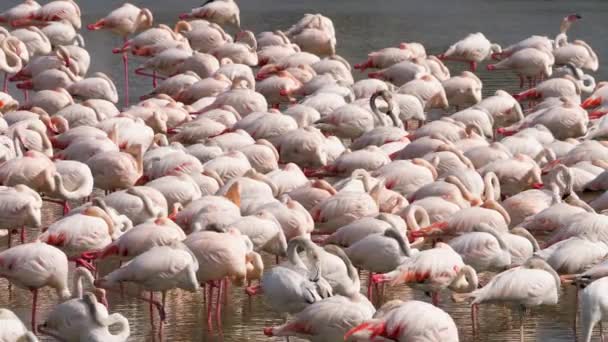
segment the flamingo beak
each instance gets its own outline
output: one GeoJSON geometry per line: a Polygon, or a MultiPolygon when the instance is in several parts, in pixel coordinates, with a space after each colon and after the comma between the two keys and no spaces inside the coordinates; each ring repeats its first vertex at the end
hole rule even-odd
{"type": "Polygon", "coordinates": [[[542,189],[544,188],[544,184],[542,183],[534,183],[530,186],[532,186],[532,188],[537,189],[542,189]]]}
{"type": "Polygon", "coordinates": [[[582,108],[587,109],[596,107],[600,105],[602,101],[602,98],[600,97],[590,97],[586,99],[581,105],[582,108]]]}

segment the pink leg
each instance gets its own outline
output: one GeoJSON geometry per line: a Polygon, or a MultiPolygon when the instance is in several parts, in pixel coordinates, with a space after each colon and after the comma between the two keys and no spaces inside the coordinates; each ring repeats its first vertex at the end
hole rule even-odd
{"type": "Polygon", "coordinates": [[[475,304],[471,306],[471,311],[472,329],[473,335],[476,335],[477,333],[477,318],[478,306],[479,305],[475,304]]]}
{"type": "Polygon", "coordinates": [[[68,201],[66,201],[68,200],[64,201],[63,208],[63,214],[64,216],[68,214],[71,209],[68,201]]]}
{"type": "Polygon", "coordinates": [[[213,302],[213,290],[214,286],[211,284],[209,284],[209,293],[207,297],[208,298],[207,309],[207,320],[208,328],[211,329],[212,329],[212,318],[211,314],[213,302]]]}
{"type": "Polygon", "coordinates": [[[432,295],[432,302],[434,306],[438,306],[439,304],[439,293],[437,292],[433,292],[432,295]]]}
{"type": "Polygon", "coordinates": [[[2,91],[8,94],[8,73],[5,72],[4,74],[3,89],[2,91]]]}
{"type": "Polygon", "coordinates": [[[157,71],[153,71],[152,76],[153,74],[152,78],[153,78],[152,82],[153,88],[156,88],[158,84],[156,72],[157,71]]]}
{"type": "Polygon", "coordinates": [[[471,61],[470,63],[469,61],[470,67],[470,71],[472,72],[476,72],[477,68],[477,63],[473,61],[471,61]]]}
{"type": "Polygon", "coordinates": [[[35,334],[37,331],[36,318],[37,300],[38,294],[38,290],[36,289],[34,290],[32,290],[33,300],[32,304],[31,323],[32,330],[35,334]]]}
{"type": "Polygon", "coordinates": [[[26,103],[29,99],[29,90],[27,89],[23,89],[24,100],[26,103]]]}
{"type": "Polygon", "coordinates": [[[204,303],[206,304],[207,302],[207,287],[206,283],[204,284],[202,284],[203,298],[204,303]]]}
{"type": "Polygon", "coordinates": [[[217,298],[215,314],[216,316],[216,320],[219,326],[220,319],[221,315],[222,297],[225,279],[222,279],[219,283],[218,295],[217,298]]]}
{"type": "Polygon", "coordinates": [[[519,77],[520,81],[519,88],[520,86],[520,89],[524,87],[524,77],[520,75],[519,77]]]}
{"type": "Polygon", "coordinates": [[[223,303],[226,304],[228,303],[228,295],[230,288],[230,281],[226,278],[223,282],[224,286],[224,290],[223,303]]]}
{"type": "Polygon", "coordinates": [[[25,226],[22,226],[20,235],[20,239],[22,244],[25,243],[26,239],[26,235],[25,226]]]}
{"type": "Polygon", "coordinates": [[[154,312],[153,308],[154,298],[154,294],[151,290],[149,293],[149,302],[150,320],[150,324],[153,328],[154,326],[154,312]]]}
{"type": "MultiPolygon", "coordinates": [[[[124,75],[124,94],[125,98],[124,99],[125,107],[129,106],[129,79],[128,58],[128,54],[127,52],[123,52],[123,56],[122,57],[123,61],[124,75]]],[[[127,38],[125,36],[124,40],[126,44],[127,38]]]]}

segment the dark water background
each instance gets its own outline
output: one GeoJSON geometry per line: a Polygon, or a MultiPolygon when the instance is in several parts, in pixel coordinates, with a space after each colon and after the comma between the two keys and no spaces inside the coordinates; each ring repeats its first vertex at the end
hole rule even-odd
{"type": "MultiPolygon", "coordinates": [[[[534,34],[553,36],[557,33],[561,17],[574,12],[582,15],[584,19],[574,25],[569,33],[570,39],[582,39],[591,44],[599,56],[601,66],[604,57],[608,56],[608,47],[605,43],[608,27],[605,23],[608,12],[608,1],[458,0],[401,1],[397,0],[333,0],[250,0],[240,2],[242,27],[256,32],[287,28],[305,13],[321,13],[332,18],[337,32],[338,53],[353,63],[365,60],[368,52],[403,42],[415,41],[423,43],[430,54],[440,53],[452,43],[472,32],[481,31],[492,41],[505,46],[534,34]]],[[[165,341],[273,341],[262,334],[262,327],[282,323],[282,317],[268,310],[261,298],[247,299],[241,288],[232,288],[224,313],[221,333],[215,327],[212,333],[207,326],[202,293],[193,294],[175,290],[168,295],[167,323],[164,330],[165,341]]],[[[441,307],[450,313],[458,325],[462,341],[517,341],[519,337],[517,312],[501,306],[482,306],[479,314],[481,329],[477,336],[472,335],[468,305],[454,304],[444,294],[441,307]]],[[[526,341],[573,341],[574,291],[569,288],[564,290],[558,306],[533,310],[526,320],[526,341]]],[[[108,33],[82,31],[92,58],[90,72],[101,71],[113,77],[120,89],[122,85],[122,70],[120,57],[111,53],[111,47],[120,46],[121,39],[108,33]]],[[[152,341],[153,332],[149,323],[148,305],[131,299],[110,295],[111,312],[120,312],[130,320],[132,341],[152,341]]],[[[178,14],[200,5],[203,1],[133,1],[137,5],[148,7],[154,12],[156,23],[175,23],[178,14]]],[[[27,291],[15,289],[9,294],[6,281],[0,279],[0,307],[12,308],[28,325],[31,296],[27,291]]],[[[123,2],[115,0],[79,0],[83,15],[83,26],[94,21],[123,2]]],[[[508,73],[489,73],[482,67],[479,74],[484,83],[484,94],[490,94],[500,88],[515,91],[518,81],[508,73]]],[[[386,290],[385,300],[395,298],[429,300],[424,294],[401,287],[386,290]]],[[[43,321],[51,307],[57,300],[53,292],[44,289],[39,297],[40,307],[39,321],[43,321]]],[[[131,77],[131,93],[134,99],[150,90],[151,80],[131,77]]],[[[46,211],[46,225],[58,214],[59,208],[49,207],[46,211]]],[[[448,64],[453,75],[464,69],[464,64],[448,64]]],[[[608,71],[601,68],[595,75],[598,80],[607,79],[608,71]]],[[[16,0],[1,0],[0,9],[15,5],[16,0]]],[[[131,59],[131,71],[142,61],[131,59]]],[[[0,239],[0,250],[6,247],[6,240],[0,239]]],[[[33,239],[37,232],[29,231],[29,238],[33,239]]],[[[267,268],[273,263],[269,257],[266,261],[267,268]]]]}

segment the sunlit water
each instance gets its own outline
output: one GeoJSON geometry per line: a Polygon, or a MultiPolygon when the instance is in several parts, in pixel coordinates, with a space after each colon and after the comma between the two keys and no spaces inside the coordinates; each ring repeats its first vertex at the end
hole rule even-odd
{"type": "MultiPolygon", "coordinates": [[[[368,52],[404,41],[418,41],[424,43],[429,54],[440,53],[453,42],[471,32],[482,31],[491,40],[505,46],[533,34],[553,36],[557,33],[560,19],[567,14],[577,11],[584,19],[574,25],[569,34],[571,39],[582,39],[590,43],[598,54],[601,61],[608,53],[604,39],[608,32],[608,26],[604,24],[608,9],[608,1],[544,1],[510,0],[494,1],[472,0],[453,1],[353,0],[347,1],[307,0],[251,0],[240,2],[242,27],[257,32],[266,30],[285,29],[305,13],[322,13],[332,18],[337,32],[338,52],[352,63],[364,61],[368,52]]],[[[268,309],[261,297],[248,299],[241,288],[232,287],[222,315],[221,329],[208,327],[202,292],[194,294],[177,290],[169,293],[167,299],[167,319],[163,335],[165,341],[273,341],[262,334],[262,327],[283,323],[283,318],[268,309]]],[[[463,303],[456,304],[444,293],[440,306],[452,315],[458,326],[462,341],[513,341],[519,339],[519,312],[501,306],[481,306],[480,311],[480,329],[477,335],[472,335],[469,306],[463,303]]],[[[525,319],[525,334],[528,341],[574,341],[573,323],[575,298],[573,287],[563,290],[558,306],[534,309],[525,319]]],[[[92,57],[91,71],[102,71],[114,78],[118,86],[122,89],[121,57],[111,54],[110,48],[121,44],[120,38],[101,32],[89,33],[84,30],[83,34],[92,57]]],[[[109,294],[110,311],[122,313],[129,319],[131,330],[131,341],[151,341],[156,332],[150,325],[148,305],[118,294],[109,294]]],[[[202,1],[156,1],[137,1],[137,4],[153,9],[156,23],[174,23],[179,13],[200,5],[202,1]]],[[[28,291],[13,288],[12,292],[5,291],[8,282],[0,279],[0,306],[12,309],[28,324],[32,297],[28,291]]],[[[484,94],[488,95],[501,88],[516,92],[518,81],[508,73],[488,73],[482,64],[479,74],[484,82],[484,94]]],[[[93,1],[79,1],[83,14],[83,24],[90,23],[123,2],[115,0],[93,1]]],[[[404,287],[386,288],[381,301],[395,298],[430,301],[424,294],[404,287]]],[[[58,301],[53,291],[43,289],[39,298],[39,323],[43,322],[50,309],[58,301]]],[[[131,90],[132,101],[150,90],[151,80],[131,76],[131,90]]],[[[59,207],[49,207],[46,211],[46,225],[58,217],[59,207]]],[[[453,75],[464,69],[463,64],[449,63],[453,75]]],[[[16,0],[2,0],[0,4],[1,9],[15,4],[16,0]]],[[[598,80],[607,78],[608,71],[601,69],[596,75],[598,80]]],[[[132,58],[130,65],[132,70],[143,61],[132,58]]],[[[33,239],[38,232],[29,229],[28,239],[33,239]]],[[[272,267],[274,258],[266,258],[266,267],[272,267]]],[[[0,238],[0,250],[5,248],[6,240],[0,238]]],[[[106,271],[116,266],[112,264],[101,267],[106,271]]],[[[364,275],[361,283],[366,284],[367,279],[364,275]]]]}

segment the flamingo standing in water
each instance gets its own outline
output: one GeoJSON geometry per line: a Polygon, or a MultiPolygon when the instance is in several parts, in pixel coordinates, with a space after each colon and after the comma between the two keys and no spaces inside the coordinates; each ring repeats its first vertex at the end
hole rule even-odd
{"type": "Polygon", "coordinates": [[[160,329],[159,333],[162,337],[162,328],[165,318],[165,313],[164,306],[166,291],[177,288],[193,291],[198,290],[199,286],[196,275],[199,265],[197,260],[193,253],[183,244],[177,244],[170,246],[163,246],[155,247],[139,255],[127,264],[96,281],[95,285],[100,287],[109,289],[124,282],[133,282],[142,286],[144,290],[150,291],[150,298],[138,297],[158,307],[160,319],[160,329]],[[153,296],[153,291],[161,291],[163,294],[162,304],[155,302],[153,296]]]}
{"type": "MultiPolygon", "coordinates": [[[[120,7],[112,11],[105,17],[92,24],[87,25],[88,30],[94,30],[107,29],[123,38],[126,45],[128,37],[136,32],[149,28],[153,25],[153,16],[150,10],[146,8],[139,8],[129,3],[125,3],[120,7]]],[[[125,107],[129,105],[128,51],[120,51],[123,53],[124,83],[124,99],[125,107]]]]}
{"type": "Polygon", "coordinates": [[[33,296],[31,319],[32,330],[36,333],[36,318],[38,291],[41,288],[47,286],[53,287],[62,301],[70,298],[71,294],[68,288],[68,260],[66,255],[60,250],[54,247],[38,241],[35,242],[19,245],[6,250],[0,253],[0,275],[19,287],[27,289],[31,291],[33,296]]]}
{"type": "Polygon", "coordinates": [[[475,324],[476,317],[477,305],[483,303],[510,303],[519,306],[520,310],[520,340],[524,342],[524,316],[526,309],[534,306],[545,305],[557,305],[561,283],[560,278],[556,272],[543,260],[534,256],[520,266],[501,273],[496,276],[484,287],[464,296],[473,298],[472,305],[472,314],[473,324],[475,324]]]}
{"type": "Polygon", "coordinates": [[[501,47],[497,44],[491,43],[482,33],[478,32],[467,35],[468,36],[452,45],[442,54],[438,56],[442,60],[453,60],[467,62],[470,64],[470,71],[474,73],[477,69],[477,64],[491,56],[494,53],[501,53],[502,51],[501,47]]]}
{"type": "Polygon", "coordinates": [[[366,297],[359,293],[360,281],[356,269],[342,250],[335,246],[329,246],[325,248],[333,254],[337,255],[345,264],[348,270],[348,277],[345,281],[344,285],[347,290],[348,295],[338,295],[313,303],[297,314],[293,319],[282,325],[264,328],[264,335],[269,336],[294,336],[303,337],[312,341],[338,341],[344,339],[344,334],[351,329],[367,320],[371,319],[376,310],[366,297]]]}
{"type": "Polygon", "coordinates": [[[439,302],[439,291],[448,288],[456,292],[470,292],[477,288],[478,282],[477,275],[475,271],[471,266],[465,265],[461,257],[448,245],[444,243],[437,243],[436,247],[413,255],[408,259],[395,270],[387,273],[374,275],[371,280],[375,283],[389,282],[393,285],[401,283],[406,283],[432,292],[432,298],[433,304],[437,306],[439,302]]]}

